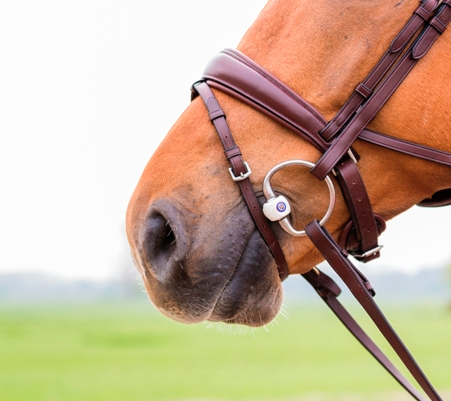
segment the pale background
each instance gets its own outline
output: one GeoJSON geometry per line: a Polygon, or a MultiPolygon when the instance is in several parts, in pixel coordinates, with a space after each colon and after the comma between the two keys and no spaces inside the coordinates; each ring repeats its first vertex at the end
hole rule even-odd
{"type": "MultiPolygon", "coordinates": [[[[110,279],[118,275],[122,263],[128,263],[128,250],[124,233],[124,219],[127,202],[150,155],[189,102],[189,86],[199,77],[207,61],[217,52],[226,47],[235,47],[267,0],[220,0],[76,1],[16,1],[2,2],[0,9],[0,131],[1,135],[0,166],[0,273],[23,272],[47,272],[69,278],[110,279]]],[[[372,271],[400,270],[414,272],[421,268],[441,267],[451,259],[451,249],[447,230],[451,217],[451,208],[425,210],[416,207],[388,224],[387,233],[382,236],[383,258],[368,265],[372,271]]]]}

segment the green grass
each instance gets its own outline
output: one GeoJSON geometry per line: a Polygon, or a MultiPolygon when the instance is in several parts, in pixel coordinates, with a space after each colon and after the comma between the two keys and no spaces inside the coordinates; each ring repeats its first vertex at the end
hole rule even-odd
{"type": "MultiPolygon", "coordinates": [[[[316,400],[393,399],[386,395],[401,390],[397,384],[362,348],[323,305],[289,307],[290,319],[278,318],[279,325],[271,325],[268,330],[246,331],[246,335],[230,335],[207,329],[207,324],[187,326],[173,322],[157,314],[150,304],[126,303],[47,306],[0,307],[0,400],[11,401],[73,401],[218,400],[316,400]],[[307,394],[322,394],[312,398],[307,398],[307,394]],[[355,394],[362,398],[353,398],[345,394],[355,394]]],[[[435,386],[442,390],[451,389],[451,314],[443,308],[429,306],[399,310],[389,309],[389,318],[435,386]]],[[[358,313],[359,319],[366,323],[362,313],[358,313]]]]}

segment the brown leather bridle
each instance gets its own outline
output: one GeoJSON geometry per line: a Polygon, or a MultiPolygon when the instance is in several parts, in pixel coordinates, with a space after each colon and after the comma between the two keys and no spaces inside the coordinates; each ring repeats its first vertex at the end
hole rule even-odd
{"type": "MultiPolygon", "coordinates": [[[[327,122],[322,115],[303,99],[266,70],[238,51],[224,50],[216,56],[205,69],[202,79],[192,86],[192,100],[199,94],[204,102],[224,148],[225,154],[231,165],[230,172],[234,181],[238,184],[248,208],[257,227],[275,259],[282,281],[288,276],[287,263],[281,248],[261,207],[249,177],[251,172],[232,136],[223,112],[210,87],[220,90],[259,110],[301,136],[324,153],[311,169],[311,173],[323,181],[331,172],[335,175],[351,214],[351,220],[344,228],[337,243],[325,228],[316,220],[306,226],[305,233],[344,282],[369,315],[413,376],[432,401],[441,399],[401,340],[386,319],[373,299],[375,293],[367,278],[348,260],[348,253],[364,263],[379,257],[381,247],[378,243],[378,237],[385,228],[385,220],[373,212],[366,189],[357,167],[359,158],[352,146],[356,138],[397,151],[451,167],[451,154],[368,130],[367,126],[419,60],[424,57],[434,42],[444,31],[451,20],[451,0],[423,0],[404,27],[395,38],[386,52],[364,81],[358,85],[352,95],[333,119],[327,122]]],[[[357,339],[416,400],[424,400],[423,396],[409,383],[366,334],[337,300],[341,290],[330,277],[314,268],[303,276],[357,339]]],[[[439,206],[451,204],[451,190],[444,190],[421,202],[421,206],[439,206]]],[[[287,205],[284,200],[280,211],[285,219],[287,205]]]]}

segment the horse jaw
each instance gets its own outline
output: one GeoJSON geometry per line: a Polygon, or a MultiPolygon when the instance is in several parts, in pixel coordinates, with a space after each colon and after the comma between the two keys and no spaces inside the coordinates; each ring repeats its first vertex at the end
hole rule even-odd
{"type": "MultiPolygon", "coordinates": [[[[267,323],[278,313],[282,299],[282,290],[274,260],[255,229],[237,187],[229,177],[227,163],[217,136],[200,99],[196,99],[175,125],[149,162],[131,199],[127,213],[127,232],[133,254],[151,300],[162,313],[181,322],[192,323],[208,320],[257,326],[267,323]]],[[[324,0],[300,3],[288,0],[270,2],[238,48],[287,83],[328,118],[334,115],[358,83],[364,79],[390,42],[394,34],[410,16],[417,2],[405,2],[397,8],[392,1],[376,5],[383,10],[373,18],[379,23],[357,24],[369,10],[357,8],[362,2],[334,2],[333,18],[312,18],[326,15],[331,3],[324,0]],[[368,48],[355,47],[363,36],[368,48]],[[394,19],[386,18],[392,9],[400,15],[394,19]],[[324,30],[322,24],[331,24],[332,20],[338,23],[324,30]],[[309,16],[319,24],[310,26],[309,16]],[[336,49],[333,55],[328,48],[336,49]]],[[[358,165],[365,182],[375,212],[389,219],[440,189],[451,186],[446,168],[356,141],[355,147],[362,157],[358,165]]],[[[216,92],[236,141],[253,172],[251,180],[255,190],[260,191],[264,176],[275,165],[290,159],[300,159],[316,162],[321,154],[297,136],[256,111],[225,95],[216,92]]],[[[396,137],[422,138],[417,142],[447,150],[451,145],[437,142],[440,126],[429,122],[449,118],[443,108],[451,99],[434,109],[428,109],[428,123],[420,111],[413,115],[406,111],[412,105],[417,112],[423,100],[420,95],[410,98],[415,91],[410,76],[372,123],[371,128],[396,137]],[[421,134],[427,126],[435,134],[423,138],[421,134]]],[[[290,199],[293,208],[292,221],[296,229],[301,229],[312,220],[321,218],[327,208],[327,188],[304,169],[290,168],[277,173],[272,181],[275,190],[290,199]]],[[[323,259],[308,239],[291,237],[274,224],[274,229],[286,257],[291,274],[306,272],[323,259]]],[[[336,239],[349,218],[349,214],[340,193],[334,211],[326,227],[336,239]]],[[[411,72],[421,82],[426,82],[424,66],[411,72]]],[[[364,7],[376,7],[374,3],[367,2],[364,7]]],[[[438,93],[437,83],[431,83],[438,93]]],[[[444,127],[451,128],[448,120],[444,127]]]]}

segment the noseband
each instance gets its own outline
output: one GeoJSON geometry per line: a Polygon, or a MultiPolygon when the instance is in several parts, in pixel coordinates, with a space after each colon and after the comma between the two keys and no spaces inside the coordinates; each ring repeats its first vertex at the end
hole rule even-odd
{"type": "MultiPolygon", "coordinates": [[[[451,0],[423,0],[404,27],[391,43],[390,47],[364,81],[357,86],[354,92],[334,118],[328,122],[317,110],[270,73],[244,55],[234,50],[225,50],[214,57],[205,70],[202,79],[192,86],[192,100],[199,94],[204,102],[224,148],[225,154],[231,165],[230,172],[232,178],[239,186],[247,206],[257,227],[275,259],[282,281],[288,276],[287,262],[268,221],[277,221],[288,234],[296,236],[307,235],[324,257],[345,283],[393,348],[430,400],[437,401],[442,400],[373,300],[375,293],[367,278],[348,260],[349,253],[359,261],[367,262],[379,257],[381,248],[377,238],[385,228],[385,220],[373,212],[366,189],[357,167],[359,156],[352,147],[353,142],[358,139],[406,154],[451,167],[451,154],[368,130],[367,126],[419,60],[424,57],[437,38],[442,34],[451,20],[451,0]],[[298,160],[284,162],[271,169],[263,182],[263,192],[268,201],[261,207],[250,180],[251,168],[243,159],[225,119],[225,115],[211,89],[218,89],[257,109],[296,133],[319,149],[323,154],[316,163],[298,160]],[[330,192],[329,208],[321,221],[315,220],[306,226],[303,232],[292,227],[289,218],[291,207],[287,198],[274,193],[270,184],[271,176],[281,169],[293,165],[308,167],[313,175],[327,184],[330,192]],[[351,214],[351,220],[344,228],[337,243],[323,225],[331,215],[335,201],[335,192],[329,174],[334,174],[351,214]]],[[[366,334],[337,300],[341,290],[330,277],[314,268],[303,276],[357,339],[416,400],[425,399],[403,376],[366,334]]],[[[451,190],[444,190],[419,204],[425,206],[439,206],[451,204],[451,190]]]]}

